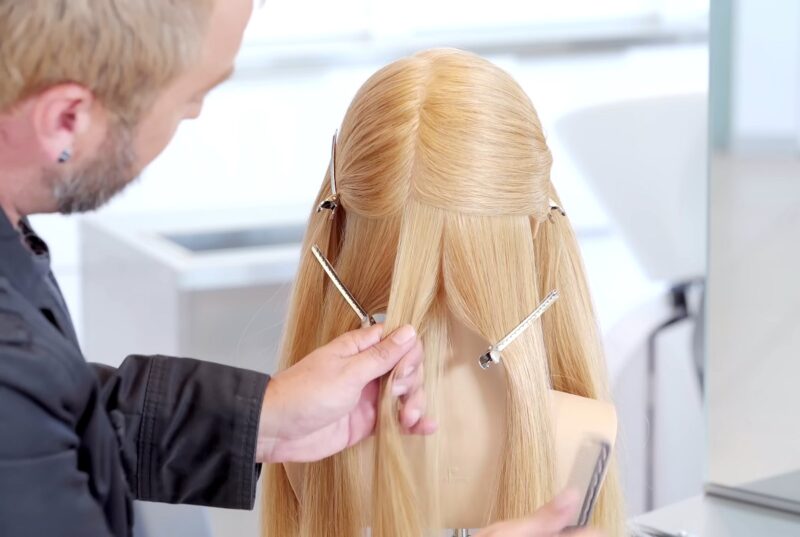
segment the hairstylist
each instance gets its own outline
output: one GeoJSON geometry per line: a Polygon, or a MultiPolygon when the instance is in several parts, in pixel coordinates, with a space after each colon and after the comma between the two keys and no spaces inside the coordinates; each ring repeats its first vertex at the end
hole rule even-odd
{"type": "MultiPolygon", "coordinates": [[[[259,373],[189,359],[131,356],[116,370],[89,365],[82,356],[65,303],[50,269],[47,245],[32,231],[26,216],[38,213],[74,213],[96,209],[121,190],[166,147],[181,120],[198,117],[206,94],[230,75],[253,0],[0,0],[0,535],[6,537],[45,535],[93,537],[131,535],[131,499],[252,509],[259,463],[320,460],[371,435],[374,425],[378,378],[396,366],[403,373],[394,389],[401,399],[400,420],[409,433],[428,434],[436,428],[425,414],[420,378],[422,348],[411,326],[384,336],[380,326],[347,333],[271,379],[259,373]]],[[[487,535],[550,535],[557,531],[557,508],[549,506],[540,529],[499,531],[487,535]]]]}

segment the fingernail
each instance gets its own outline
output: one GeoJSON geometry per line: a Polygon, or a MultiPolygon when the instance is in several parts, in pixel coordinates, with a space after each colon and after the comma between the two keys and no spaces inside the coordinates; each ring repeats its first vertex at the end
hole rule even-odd
{"type": "Polygon", "coordinates": [[[394,332],[391,337],[394,342],[401,345],[406,343],[410,341],[415,338],[416,334],[414,328],[409,325],[405,325],[394,332]]]}
{"type": "Polygon", "coordinates": [[[419,409],[415,409],[408,412],[406,418],[406,427],[413,427],[421,418],[421,413],[419,409]]]}
{"type": "Polygon", "coordinates": [[[408,393],[409,388],[407,385],[399,384],[398,385],[397,383],[393,385],[392,390],[392,394],[394,397],[398,397],[404,395],[408,393]]]}

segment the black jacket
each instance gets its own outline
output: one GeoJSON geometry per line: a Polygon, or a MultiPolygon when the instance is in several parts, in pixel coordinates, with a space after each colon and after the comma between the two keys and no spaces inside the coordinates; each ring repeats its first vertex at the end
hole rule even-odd
{"type": "Polygon", "coordinates": [[[262,400],[269,377],[263,374],[190,359],[131,356],[118,369],[88,364],[82,356],[66,306],[50,269],[48,249],[23,220],[15,230],[0,209],[0,537],[36,536],[93,537],[131,535],[132,499],[244,509],[252,509],[258,470],[255,460],[256,438],[262,400]]]}

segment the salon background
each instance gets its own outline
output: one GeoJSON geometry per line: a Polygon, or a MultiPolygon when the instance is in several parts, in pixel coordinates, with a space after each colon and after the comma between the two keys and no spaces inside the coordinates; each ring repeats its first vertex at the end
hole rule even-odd
{"type": "MultiPolygon", "coordinates": [[[[553,179],[580,239],[599,318],[621,421],[620,458],[630,515],[701,493],[703,478],[702,362],[698,320],[705,270],[709,1],[697,0],[577,0],[547,1],[379,0],[299,1],[269,2],[255,13],[233,78],[210,95],[201,119],[183,125],[173,143],[125,194],[97,214],[82,218],[36,217],[33,223],[53,247],[54,264],[89,360],[107,361],[131,352],[174,352],[269,370],[273,365],[284,304],[305,220],[328,163],[330,139],[357,88],[376,68],[411,52],[435,46],[453,46],[479,53],[512,73],[535,103],[554,155],[553,179]],[[101,313],[124,299],[127,312],[110,319],[101,313]],[[148,288],[136,288],[133,266],[147,271],[148,288]]],[[[258,535],[257,516],[198,508],[153,505],[140,518],[138,530],[143,535],[258,535]]]]}

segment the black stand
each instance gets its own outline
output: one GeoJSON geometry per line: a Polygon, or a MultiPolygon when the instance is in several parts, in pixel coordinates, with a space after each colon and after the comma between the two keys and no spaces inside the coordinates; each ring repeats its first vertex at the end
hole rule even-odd
{"type": "MultiPolygon", "coordinates": [[[[655,328],[648,336],[647,349],[647,396],[646,409],[647,431],[647,448],[645,476],[646,511],[652,511],[655,506],[655,439],[657,384],[657,352],[656,345],[658,336],[666,329],[682,321],[696,319],[695,331],[702,330],[702,319],[690,312],[688,295],[693,286],[697,285],[704,286],[704,279],[697,279],[679,283],[672,287],[669,294],[672,308],[671,316],[655,328]]],[[[694,362],[699,388],[703,394],[703,381],[704,373],[703,360],[698,356],[694,356],[694,362]]],[[[695,344],[695,354],[700,354],[695,344]]]]}

